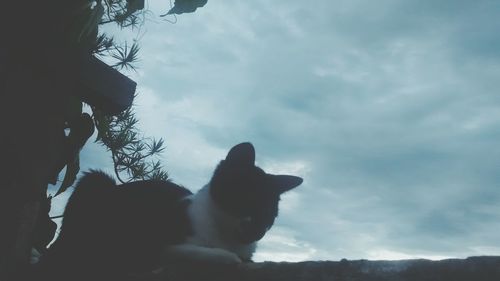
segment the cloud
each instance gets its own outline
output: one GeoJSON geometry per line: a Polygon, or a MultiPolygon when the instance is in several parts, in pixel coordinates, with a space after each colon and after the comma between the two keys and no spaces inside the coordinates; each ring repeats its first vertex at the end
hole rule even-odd
{"type": "Polygon", "coordinates": [[[294,231],[284,227],[279,226],[273,228],[270,232],[266,234],[266,238],[259,243],[258,250],[253,257],[254,262],[269,261],[284,261],[295,262],[313,259],[318,251],[318,250],[314,248],[307,242],[297,240],[294,236],[294,231]]]}

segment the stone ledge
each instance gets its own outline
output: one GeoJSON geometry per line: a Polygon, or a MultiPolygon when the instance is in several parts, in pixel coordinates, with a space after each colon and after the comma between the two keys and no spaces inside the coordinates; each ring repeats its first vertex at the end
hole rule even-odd
{"type": "Polygon", "coordinates": [[[249,263],[236,266],[220,265],[173,264],[160,275],[149,278],[141,278],[141,280],[188,281],[208,280],[212,281],[221,280],[262,281],[303,281],[307,280],[318,281],[377,281],[381,280],[388,281],[411,281],[415,280],[436,281],[448,280],[457,281],[500,281],[500,256],[482,256],[480,257],[471,257],[464,259],[450,259],[438,261],[433,261],[421,259],[411,260],[389,261],[351,260],[331,261],[311,261],[294,263],[278,262],[249,263]]]}

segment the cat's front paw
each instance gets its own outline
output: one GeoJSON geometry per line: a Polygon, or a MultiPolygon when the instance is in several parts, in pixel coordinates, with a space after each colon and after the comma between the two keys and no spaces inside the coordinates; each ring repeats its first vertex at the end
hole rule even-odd
{"type": "Polygon", "coordinates": [[[240,257],[234,253],[231,252],[223,249],[217,248],[211,248],[210,251],[209,257],[210,261],[216,263],[221,264],[225,264],[230,265],[243,263],[240,257]]]}
{"type": "Polygon", "coordinates": [[[197,262],[203,262],[223,264],[227,264],[230,265],[243,263],[240,257],[234,253],[220,248],[213,248],[200,246],[189,244],[181,244],[177,245],[169,246],[166,250],[166,260],[185,260],[197,262]]]}

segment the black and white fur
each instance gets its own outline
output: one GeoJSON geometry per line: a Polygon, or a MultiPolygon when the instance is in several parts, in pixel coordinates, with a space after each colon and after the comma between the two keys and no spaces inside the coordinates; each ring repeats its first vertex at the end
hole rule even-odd
{"type": "Polygon", "coordinates": [[[140,181],[117,185],[112,178],[102,172],[94,171],[85,174],[79,181],[66,206],[60,234],[40,263],[41,272],[48,278],[68,278],[76,276],[92,278],[94,273],[102,278],[103,274],[116,277],[117,271],[125,274],[146,272],[162,266],[166,260],[184,259],[225,263],[238,263],[244,261],[250,261],[256,248],[256,244],[272,226],[278,214],[278,204],[281,194],[301,184],[303,180],[297,176],[268,174],[255,165],[255,150],[251,143],[241,143],[231,149],[225,159],[219,163],[210,181],[195,194],[184,188],[169,181],[140,181]]]}

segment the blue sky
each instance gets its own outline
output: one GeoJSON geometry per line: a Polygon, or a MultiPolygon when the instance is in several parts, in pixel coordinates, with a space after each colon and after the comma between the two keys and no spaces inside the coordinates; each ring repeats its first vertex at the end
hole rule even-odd
{"type": "MultiPolygon", "coordinates": [[[[500,255],[500,97],[500,51],[499,22],[500,5],[498,1],[397,0],[233,1],[210,1],[195,13],[178,16],[176,25],[165,22],[158,15],[168,10],[168,1],[149,1],[150,19],[139,31],[121,33],[124,39],[140,38],[141,49],[138,73],[128,73],[139,84],[135,107],[144,135],[165,139],[166,148],[163,159],[172,179],[195,192],[207,182],[215,166],[233,145],[243,141],[251,141],[256,147],[258,165],[271,172],[296,174],[304,178],[304,184],[283,196],[279,218],[274,227],[262,241],[255,256],[256,260],[305,260],[439,258],[478,255],[500,255]]],[[[82,169],[94,168],[111,169],[109,155],[98,145],[88,144],[82,152],[82,169]]],[[[61,212],[66,193],[55,204],[54,212],[61,212]]]]}

